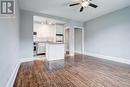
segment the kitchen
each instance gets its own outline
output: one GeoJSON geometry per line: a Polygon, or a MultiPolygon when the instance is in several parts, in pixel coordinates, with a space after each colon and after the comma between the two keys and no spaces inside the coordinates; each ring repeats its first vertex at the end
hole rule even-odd
{"type": "Polygon", "coordinates": [[[49,18],[45,18],[37,16],[34,16],[33,35],[33,47],[34,47],[33,51],[34,57],[42,58],[46,58],[48,61],[55,60],[64,59],[65,52],[64,35],[65,27],[65,23],[61,21],[56,20],[49,18]]]}

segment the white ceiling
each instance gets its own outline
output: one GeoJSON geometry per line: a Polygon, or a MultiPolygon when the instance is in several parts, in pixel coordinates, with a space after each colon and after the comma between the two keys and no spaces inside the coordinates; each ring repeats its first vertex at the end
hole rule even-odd
{"type": "Polygon", "coordinates": [[[79,21],[87,21],[103,15],[114,11],[128,6],[130,5],[130,0],[92,0],[93,3],[98,5],[99,7],[95,9],[96,8],[89,7],[85,9],[82,13],[79,12],[80,6],[70,7],[69,8],[69,4],[70,4],[76,1],[80,1],[78,0],[20,0],[20,5],[21,9],[28,10],[32,11],[37,12],[43,13],[55,16],[63,17],[79,21]]]}

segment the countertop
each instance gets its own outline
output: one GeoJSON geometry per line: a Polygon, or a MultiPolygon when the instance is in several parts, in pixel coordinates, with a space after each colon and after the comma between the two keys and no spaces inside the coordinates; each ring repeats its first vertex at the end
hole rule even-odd
{"type": "Polygon", "coordinates": [[[47,41],[49,42],[43,41],[36,41],[33,43],[39,43],[52,44],[65,44],[62,42],[53,42],[47,41]]]}

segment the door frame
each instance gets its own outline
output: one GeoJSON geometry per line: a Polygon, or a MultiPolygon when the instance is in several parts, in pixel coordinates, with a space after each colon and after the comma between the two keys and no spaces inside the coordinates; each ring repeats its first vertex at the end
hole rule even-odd
{"type": "MultiPolygon", "coordinates": [[[[75,26],[73,27],[74,29],[74,43],[75,41],[75,28],[78,28],[82,30],[82,50],[81,54],[84,54],[84,27],[75,26]]],[[[74,50],[73,48],[74,51],[74,55],[75,53],[75,42],[74,45],[74,50]]]]}
{"type": "MultiPolygon", "coordinates": [[[[67,50],[66,50],[66,36],[65,35],[66,35],[66,30],[69,30],[69,33],[70,33],[70,28],[68,27],[67,28],[64,28],[64,44],[65,44],[65,55],[67,50]]],[[[69,43],[71,42],[69,41],[69,43]]],[[[68,50],[70,52],[70,50],[68,50]]],[[[70,45],[69,46],[70,47],[70,45]]],[[[70,35],[69,35],[70,36],[70,35]]],[[[69,38],[69,37],[68,38],[69,38]]],[[[70,40],[70,39],[69,39],[70,40]]]]}

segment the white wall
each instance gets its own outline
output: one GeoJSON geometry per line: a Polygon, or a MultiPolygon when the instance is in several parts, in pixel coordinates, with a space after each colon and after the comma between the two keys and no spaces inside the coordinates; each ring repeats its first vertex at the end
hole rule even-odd
{"type": "MultiPolygon", "coordinates": [[[[33,56],[33,43],[32,45],[33,41],[32,33],[33,31],[33,16],[36,16],[47,17],[55,19],[66,22],[69,27],[70,25],[70,29],[73,29],[73,26],[77,26],[82,27],[84,26],[82,22],[75,21],[64,18],[53,16],[45,14],[39,13],[30,12],[30,11],[21,10],[21,19],[20,34],[20,52],[21,50],[20,54],[21,58],[32,58],[33,56]]],[[[71,46],[70,49],[72,51],[71,53],[75,52],[74,51],[74,46],[71,46]]],[[[72,36],[74,32],[73,31],[74,30],[71,30],[72,32],[69,34],[73,37],[69,37],[73,39],[74,37],[72,36]]],[[[73,45],[74,42],[72,40],[72,43],[69,44],[73,45]]]]}
{"type": "Polygon", "coordinates": [[[20,23],[21,23],[20,26],[20,58],[32,58],[33,56],[33,15],[27,12],[20,11],[20,20],[21,18],[20,23]]]}
{"type": "Polygon", "coordinates": [[[91,53],[103,55],[107,56],[118,57],[128,59],[130,60],[130,7],[128,7],[117,11],[100,17],[90,21],[86,22],[85,35],[85,52],[87,53],[91,53]]]}
{"type": "Polygon", "coordinates": [[[1,39],[0,44],[0,87],[6,87],[8,81],[10,77],[14,70],[16,64],[17,64],[19,56],[19,9],[16,3],[16,18],[0,18],[0,41],[1,39]]]}

